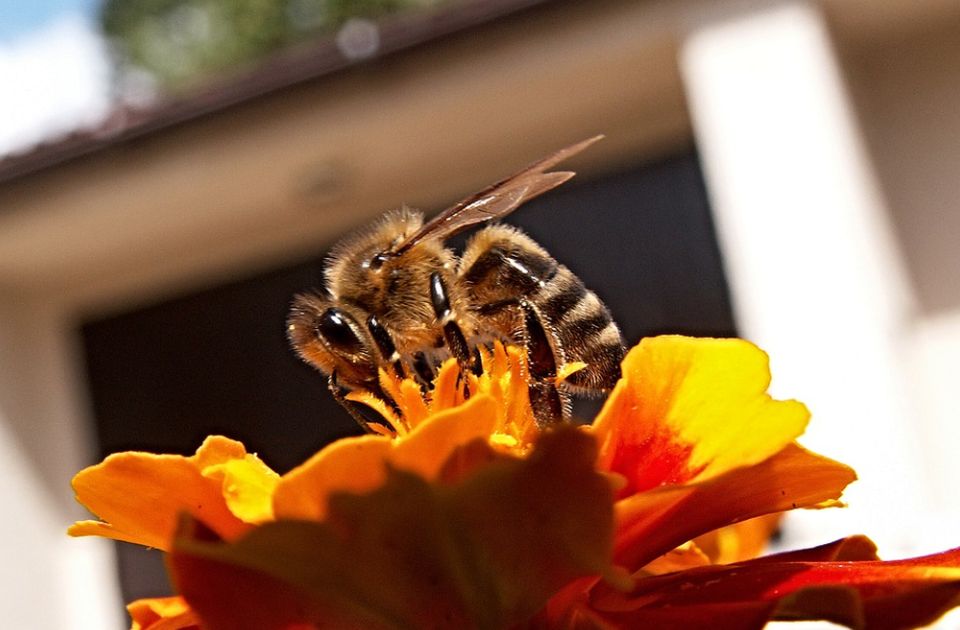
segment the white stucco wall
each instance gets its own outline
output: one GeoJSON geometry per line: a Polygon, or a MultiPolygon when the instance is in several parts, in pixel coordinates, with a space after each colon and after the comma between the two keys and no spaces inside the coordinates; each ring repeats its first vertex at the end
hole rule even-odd
{"type": "Polygon", "coordinates": [[[74,502],[68,482],[73,474],[91,461],[88,425],[74,358],[71,333],[51,304],[28,299],[13,292],[0,292],[0,490],[5,509],[0,524],[0,617],[7,628],[102,630],[124,627],[125,621],[118,591],[112,546],[103,540],[69,540],[64,531],[72,521],[89,516],[74,502]]]}
{"type": "Polygon", "coordinates": [[[851,508],[792,517],[787,526],[788,544],[805,544],[867,531],[888,554],[903,555],[913,552],[916,509],[925,502],[920,450],[906,420],[913,414],[902,367],[905,355],[904,334],[912,313],[912,298],[885,209],[853,116],[822,16],[812,3],[794,3],[758,12],[741,13],[704,24],[693,32],[683,51],[683,65],[696,132],[742,333],[771,353],[775,396],[803,399],[815,414],[802,443],[854,466],[862,478],[845,493],[851,508]]]}
{"type": "Polygon", "coordinates": [[[941,514],[931,520],[933,530],[960,530],[960,499],[955,488],[960,487],[960,466],[956,466],[956,451],[960,443],[960,389],[957,376],[960,353],[960,9],[955,19],[933,23],[912,37],[891,40],[882,49],[845,51],[844,59],[863,128],[917,298],[917,307],[910,331],[910,382],[919,412],[912,425],[921,437],[933,509],[941,514]]]}

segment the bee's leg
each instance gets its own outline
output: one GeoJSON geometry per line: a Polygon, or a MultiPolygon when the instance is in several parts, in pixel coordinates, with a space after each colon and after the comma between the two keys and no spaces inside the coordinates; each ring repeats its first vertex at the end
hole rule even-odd
{"type": "Polygon", "coordinates": [[[547,329],[543,324],[539,314],[533,305],[521,300],[520,305],[523,314],[524,326],[524,343],[526,348],[530,382],[528,390],[532,409],[539,424],[543,427],[561,422],[567,417],[569,404],[567,397],[556,386],[557,366],[557,359],[554,348],[557,344],[551,344],[547,329]]]}
{"type": "Polygon", "coordinates": [[[406,375],[400,356],[392,339],[389,333],[378,320],[375,315],[370,315],[367,320],[367,327],[375,343],[380,354],[385,362],[390,364],[398,378],[404,378],[406,375]]]}
{"type": "Polygon", "coordinates": [[[457,361],[460,368],[460,380],[463,386],[464,399],[469,397],[469,392],[465,376],[474,368],[474,355],[460,327],[456,321],[449,299],[447,289],[439,273],[433,272],[430,279],[430,294],[435,315],[441,324],[444,341],[451,354],[457,361]]]}
{"type": "MultiPolygon", "coordinates": [[[[374,409],[364,404],[347,399],[346,395],[350,390],[337,382],[336,370],[329,375],[328,386],[334,398],[357,422],[367,433],[376,433],[369,425],[378,424],[392,431],[396,431],[396,427],[374,409]]],[[[383,392],[379,385],[364,387],[369,391],[382,400],[395,411],[399,414],[399,410],[393,400],[383,392]]]]}
{"type": "Polygon", "coordinates": [[[416,353],[412,362],[405,362],[397,351],[391,336],[384,326],[378,320],[374,314],[367,319],[367,327],[385,363],[390,364],[397,378],[414,378],[419,381],[422,390],[425,394],[431,388],[434,376],[432,367],[423,353],[416,353]]]}
{"type": "Polygon", "coordinates": [[[483,368],[482,359],[479,347],[474,346],[473,351],[473,365],[472,370],[475,376],[479,377],[483,372],[483,368]]]}
{"type": "Polygon", "coordinates": [[[435,377],[434,367],[423,352],[418,352],[413,355],[412,366],[412,370],[416,375],[420,383],[422,390],[427,391],[433,387],[433,381],[435,377]]]}

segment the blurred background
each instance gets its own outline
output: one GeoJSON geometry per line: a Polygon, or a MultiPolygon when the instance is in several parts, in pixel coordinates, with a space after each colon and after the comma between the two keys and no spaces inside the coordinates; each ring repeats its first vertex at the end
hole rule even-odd
{"type": "Polygon", "coordinates": [[[283,335],[290,296],[320,285],[324,253],[344,233],[403,203],[432,212],[562,146],[600,132],[608,137],[570,162],[579,177],[510,217],[574,271],[607,302],[631,344],[649,334],[741,335],[770,352],[775,396],[804,400],[815,414],[803,444],[855,466],[862,479],[845,494],[849,509],[789,516],[780,543],[792,548],[866,531],[888,558],[914,555],[958,545],[960,412],[960,206],[960,5],[953,0],[699,1],[695,0],[189,0],[0,0],[0,490],[9,507],[0,527],[0,615],[11,628],[125,628],[122,601],[167,592],[159,554],[94,540],[67,540],[63,529],[86,513],[73,502],[69,477],[112,451],[131,449],[191,453],[208,432],[239,438],[277,470],[286,471],[326,442],[358,429],[330,399],[323,378],[295,358],[283,335]]]}

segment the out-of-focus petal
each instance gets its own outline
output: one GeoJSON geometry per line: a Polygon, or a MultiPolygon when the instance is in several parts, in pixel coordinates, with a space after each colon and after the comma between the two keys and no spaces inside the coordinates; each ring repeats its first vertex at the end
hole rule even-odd
{"type": "Polygon", "coordinates": [[[127,606],[127,610],[132,620],[131,630],[200,630],[199,619],[182,597],[170,597],[143,599],[134,601],[127,606]]]}
{"type": "Polygon", "coordinates": [[[658,575],[691,569],[711,564],[710,558],[695,544],[691,542],[680,546],[655,559],[643,567],[635,576],[639,577],[658,575]]]}
{"type": "Polygon", "coordinates": [[[695,541],[698,548],[703,551],[713,564],[729,564],[755,558],[761,554],[766,547],[771,537],[778,530],[783,514],[768,514],[763,516],[750,519],[727,526],[697,537],[695,541]]]}
{"type": "Polygon", "coordinates": [[[768,459],[750,467],[738,468],[708,480],[684,486],[669,486],[629,497],[617,502],[617,526],[614,562],[631,570],[638,569],[655,558],[688,541],[720,527],[759,516],[804,507],[814,507],[839,497],[845,487],[856,478],[854,471],[846,466],[792,444],[768,459]]]}
{"type": "Polygon", "coordinates": [[[639,580],[632,592],[625,594],[607,590],[589,602],[593,612],[618,628],[706,626],[713,628],[744,630],[761,628],[767,620],[827,620],[853,628],[880,630],[911,628],[929,624],[960,602],[960,549],[908,560],[886,562],[856,559],[867,547],[861,539],[850,545],[838,544],[762,560],[730,565],[717,565],[639,580]],[[799,561],[805,554],[815,557],[825,553],[847,553],[845,561],[799,561]]]}
{"type": "MultiPolygon", "coordinates": [[[[225,474],[213,472],[232,462],[247,462],[243,465],[255,469],[259,460],[247,454],[242,444],[219,436],[210,436],[193,456],[161,455],[139,452],[125,452],[109,456],[101,463],[83,470],[75,476],[72,483],[78,501],[103,521],[81,521],[70,527],[67,532],[72,536],[97,535],[166,550],[170,545],[179,512],[185,511],[202,520],[224,538],[231,539],[248,530],[250,525],[232,511],[225,495],[244,496],[243,492],[236,489],[230,491],[224,487],[225,474]]],[[[232,502],[242,507],[243,500],[232,502]]]]}
{"type": "Polygon", "coordinates": [[[327,522],[281,521],[264,525],[234,543],[208,542],[203,535],[180,537],[169,559],[176,585],[211,630],[268,630],[282,627],[276,621],[313,623],[320,628],[410,628],[507,627],[528,619],[562,586],[584,575],[608,574],[613,522],[613,493],[605,476],[594,471],[595,448],[592,438],[571,427],[545,434],[527,459],[497,457],[454,485],[432,484],[418,476],[390,468],[382,486],[367,495],[339,494],[331,498],[327,522]]]}
{"type": "Polygon", "coordinates": [[[401,439],[372,435],[341,439],[325,448],[281,479],[273,495],[274,512],[277,518],[320,520],[326,517],[328,497],[334,492],[362,493],[379,487],[386,479],[388,466],[419,474],[427,479],[434,479],[447,459],[457,448],[478,438],[489,438],[497,412],[495,403],[489,396],[477,395],[461,406],[442,412],[417,427],[401,439]]]}
{"type": "Polygon", "coordinates": [[[776,453],[802,433],[810,416],[806,406],[796,401],[776,401],[765,393],[770,381],[767,355],[750,343],[739,339],[708,339],[673,336],[645,338],[628,353],[623,362],[623,376],[609,397],[592,427],[600,443],[600,467],[625,475],[628,482],[621,497],[661,485],[708,479],[736,467],[755,464],[776,453]]]}

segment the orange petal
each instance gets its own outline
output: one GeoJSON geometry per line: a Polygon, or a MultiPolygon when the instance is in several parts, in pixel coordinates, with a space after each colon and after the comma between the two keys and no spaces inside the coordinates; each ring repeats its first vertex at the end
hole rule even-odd
{"type": "Polygon", "coordinates": [[[617,523],[615,562],[631,570],[636,570],[652,560],[689,540],[723,526],[759,516],[802,507],[816,507],[826,501],[839,497],[845,487],[855,479],[855,473],[849,467],[792,444],[761,463],[745,468],[737,468],[717,477],[691,485],[665,487],[629,497],[617,502],[617,523]]]}
{"type": "Polygon", "coordinates": [[[207,437],[197,450],[195,454],[187,458],[200,470],[235,460],[244,459],[247,455],[246,449],[241,442],[217,435],[207,437]]]}
{"type": "MultiPolygon", "coordinates": [[[[843,561],[798,561],[808,550],[781,557],[722,566],[713,566],[640,580],[632,592],[626,594],[609,591],[589,603],[592,612],[617,627],[706,627],[723,629],[760,628],[766,620],[825,620],[855,628],[887,629],[919,627],[931,623],[952,607],[960,605],[960,548],[938,554],[908,560],[885,562],[849,558],[843,561]]],[[[819,548],[809,551],[812,556],[824,552],[819,548]]],[[[845,547],[834,544],[833,552],[845,547]]],[[[862,548],[862,540],[852,546],[862,548]]]]}
{"type": "Polygon", "coordinates": [[[277,518],[322,520],[326,514],[328,497],[335,492],[365,492],[380,486],[386,477],[388,464],[400,469],[417,473],[428,479],[435,478],[448,456],[457,448],[479,437],[488,438],[496,418],[496,404],[490,397],[478,395],[459,407],[438,413],[405,436],[397,439],[371,435],[342,439],[326,447],[305,463],[283,477],[274,494],[274,510],[277,518]]]}
{"type": "Polygon", "coordinates": [[[411,379],[403,379],[397,386],[397,396],[395,400],[401,409],[403,421],[409,429],[416,427],[429,416],[429,411],[423,398],[423,394],[419,385],[411,379]]]}
{"type": "Polygon", "coordinates": [[[456,360],[451,358],[445,361],[440,367],[434,380],[431,396],[430,410],[434,413],[454,408],[463,402],[460,381],[460,370],[456,360]]]}
{"type": "Polygon", "coordinates": [[[200,624],[199,619],[182,597],[173,597],[142,599],[134,601],[127,606],[127,610],[132,619],[131,630],[200,630],[200,624]]]}
{"type": "MultiPolygon", "coordinates": [[[[166,550],[171,540],[179,511],[186,511],[206,523],[224,538],[231,539],[246,531],[249,525],[230,509],[230,505],[244,507],[246,492],[223,487],[227,476],[222,467],[231,462],[244,462],[243,467],[256,469],[260,465],[255,456],[247,454],[242,444],[219,436],[208,437],[193,457],[135,452],[120,453],[109,456],[101,463],[83,470],[75,476],[72,483],[78,501],[103,520],[77,522],[67,530],[72,536],[97,535],[166,550]],[[225,494],[232,495],[229,505],[225,494]]],[[[260,480],[264,474],[262,470],[253,476],[260,480]]],[[[231,484],[238,479],[231,474],[231,484]]]]}
{"type": "Polygon", "coordinates": [[[322,628],[408,628],[510,627],[525,620],[541,608],[552,593],[578,576],[608,572],[612,537],[612,491],[606,478],[594,471],[594,442],[580,431],[564,428],[543,436],[528,459],[497,458],[454,485],[431,484],[418,476],[391,468],[383,485],[365,496],[339,494],[331,499],[328,522],[279,521],[261,526],[234,543],[211,542],[187,535],[177,541],[170,562],[176,585],[212,630],[270,629],[284,627],[275,621],[313,623],[322,628]]]}
{"type": "Polygon", "coordinates": [[[481,391],[486,383],[500,402],[496,433],[504,443],[512,443],[514,452],[522,453],[535,441],[540,432],[529,398],[529,372],[527,367],[525,350],[517,346],[505,346],[499,342],[495,342],[489,366],[481,380],[481,391]]]}
{"type": "Polygon", "coordinates": [[[391,450],[392,438],[381,435],[363,435],[365,436],[343,438],[325,447],[304,463],[282,477],[273,496],[273,507],[276,518],[320,520],[325,517],[329,493],[342,490],[361,492],[375,487],[381,483],[385,474],[384,464],[391,450]]]}
{"type": "Polygon", "coordinates": [[[608,399],[593,426],[601,446],[599,464],[602,468],[622,474],[629,480],[621,495],[636,493],[664,484],[675,484],[713,477],[733,468],[758,463],[780,450],[804,431],[809,415],[805,406],[795,401],[775,401],[765,393],[770,381],[767,356],[754,345],[740,339],[703,339],[675,336],[645,338],[623,360],[623,377],[608,399]]]}

